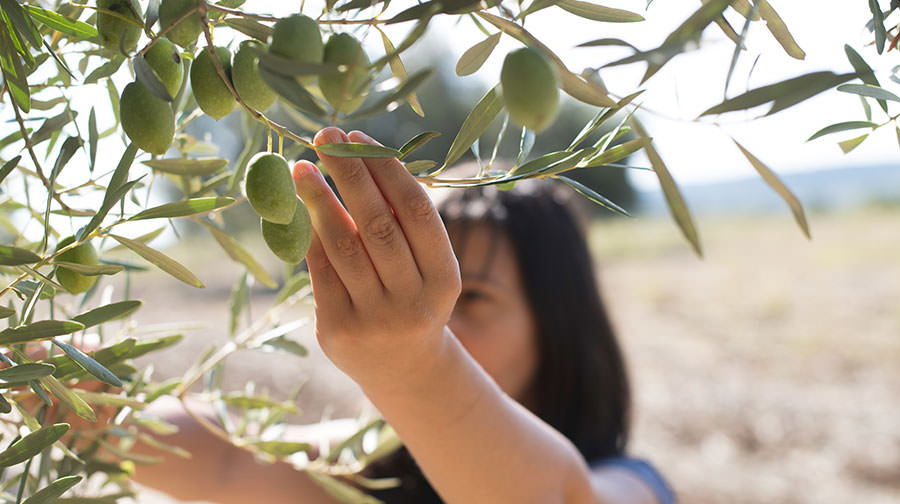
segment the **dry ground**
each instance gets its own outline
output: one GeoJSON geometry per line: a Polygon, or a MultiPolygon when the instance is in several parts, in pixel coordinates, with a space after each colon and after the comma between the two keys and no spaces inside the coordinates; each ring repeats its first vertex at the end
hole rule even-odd
{"type": "MultiPolygon", "coordinates": [[[[597,224],[592,232],[603,288],[631,366],[636,404],[632,452],[652,459],[671,481],[683,504],[818,503],[900,503],[900,208],[878,208],[837,215],[817,214],[810,216],[813,240],[808,243],[786,213],[776,217],[698,219],[706,257],[701,261],[692,255],[669,219],[618,220],[597,224]]],[[[152,358],[160,376],[179,375],[207,346],[224,339],[229,288],[239,273],[219,250],[205,250],[201,255],[182,248],[170,253],[190,265],[209,286],[206,292],[190,291],[168,277],[148,278],[136,296],[147,302],[136,318],[143,323],[166,321],[201,321],[206,327],[187,332],[184,343],[152,358]]],[[[309,380],[298,402],[306,412],[301,421],[353,414],[361,404],[355,388],[314,351],[310,359],[245,352],[229,359],[224,386],[238,389],[249,378],[284,395],[301,380],[309,380]]],[[[256,316],[271,302],[271,295],[261,290],[253,292],[256,316]]],[[[302,305],[284,316],[292,319],[309,313],[302,305]]],[[[310,333],[292,335],[314,347],[310,333]]],[[[170,502],[149,494],[141,503],[170,502]]],[[[247,239],[256,248],[258,236],[247,239]]]]}

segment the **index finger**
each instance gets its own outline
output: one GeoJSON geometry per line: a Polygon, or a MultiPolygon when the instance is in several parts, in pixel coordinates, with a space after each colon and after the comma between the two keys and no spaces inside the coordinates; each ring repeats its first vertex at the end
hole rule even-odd
{"type": "MultiPolygon", "coordinates": [[[[394,158],[363,158],[364,162],[387,202],[393,209],[424,279],[459,275],[457,264],[446,229],[434,205],[423,188],[401,162],[394,158]]],[[[351,141],[376,145],[382,145],[361,131],[353,131],[348,134],[351,141]]]]}

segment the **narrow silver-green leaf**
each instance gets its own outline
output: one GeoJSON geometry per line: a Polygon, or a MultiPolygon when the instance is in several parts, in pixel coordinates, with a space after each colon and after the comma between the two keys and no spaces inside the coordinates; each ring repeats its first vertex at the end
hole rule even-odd
{"type": "Polygon", "coordinates": [[[16,310],[13,309],[5,306],[0,305],[0,319],[3,319],[8,318],[15,314],[16,314],[16,310]]]}
{"type": "Polygon", "coordinates": [[[581,166],[586,167],[594,167],[604,165],[618,161],[634,153],[641,149],[650,146],[651,140],[644,138],[640,138],[628,141],[607,149],[590,158],[586,159],[581,166]]]}
{"type": "Polygon", "coordinates": [[[726,100],[719,104],[704,111],[701,115],[719,114],[732,111],[748,109],[768,103],[773,102],[772,108],[765,115],[770,115],[794,105],[856,77],[856,73],[838,74],[828,71],[820,71],[807,74],[751,90],[735,97],[726,100]]]}
{"type": "Polygon", "coordinates": [[[40,378],[52,374],[55,369],[54,365],[38,363],[25,363],[0,370],[0,380],[7,382],[28,381],[40,378]]]}
{"type": "Polygon", "coordinates": [[[33,264],[41,261],[41,257],[33,252],[21,248],[4,245],[0,245],[0,265],[9,266],[14,266],[26,264],[33,264]]]}
{"type": "Polygon", "coordinates": [[[105,305],[72,317],[72,320],[83,324],[85,328],[91,327],[113,320],[127,316],[137,310],[143,303],[138,300],[126,300],[105,305]]]}
{"type": "MultiPolygon", "coordinates": [[[[302,112],[318,118],[325,118],[327,114],[325,110],[306,89],[296,81],[294,77],[282,75],[261,64],[259,66],[259,74],[265,83],[282,98],[302,112]]],[[[260,55],[260,63],[262,63],[264,58],[260,55]]]]}
{"type": "Polygon", "coordinates": [[[880,55],[883,52],[886,40],[886,30],[884,24],[884,16],[878,0],[869,0],[868,2],[870,10],[873,16],[872,20],[875,34],[875,39],[877,51],[880,55]]]}
{"type": "Polygon", "coordinates": [[[616,213],[630,217],[632,216],[625,210],[597,192],[581,183],[572,179],[557,174],[554,178],[555,178],[563,182],[593,202],[602,206],[616,213]]]}
{"type": "Polygon", "coordinates": [[[159,218],[171,218],[187,216],[210,211],[226,206],[234,202],[234,199],[229,197],[207,197],[205,198],[197,198],[164,204],[159,206],[144,210],[130,218],[131,221],[159,218]]]}
{"type": "Polygon", "coordinates": [[[161,269],[167,273],[189,285],[200,288],[206,287],[195,275],[182,265],[164,254],[140,242],[116,235],[110,234],[109,236],[161,269]]]}
{"type": "Polygon", "coordinates": [[[282,303],[305,287],[310,284],[309,273],[301,271],[295,274],[288,279],[285,284],[276,296],[275,305],[281,304],[282,303]]]}
{"type": "Polygon", "coordinates": [[[50,504],[58,502],[58,498],[64,494],[68,490],[80,482],[84,477],[77,475],[72,475],[59,478],[46,487],[38,491],[22,502],[22,504],[50,504]]]}
{"type": "Polygon", "coordinates": [[[258,441],[251,444],[256,448],[277,458],[281,458],[286,457],[298,452],[308,452],[312,447],[309,443],[284,441],[258,441]]]}
{"type": "Polygon", "coordinates": [[[0,331],[0,344],[5,346],[32,341],[42,340],[72,333],[84,329],[84,325],[78,322],[72,321],[50,320],[42,320],[26,325],[14,328],[10,328],[0,331]]]}
{"type": "Polygon", "coordinates": [[[54,260],[53,263],[58,266],[66,268],[83,275],[91,276],[106,275],[114,275],[124,270],[124,267],[120,265],[107,264],[89,265],[85,264],[54,260]]]}
{"type": "Polygon", "coordinates": [[[845,154],[851,151],[860,145],[868,136],[868,134],[865,134],[858,137],[843,141],[837,143],[841,149],[845,154]]]}
{"type": "MultiPolygon", "coordinates": [[[[380,31],[384,48],[386,55],[395,55],[389,59],[389,65],[394,76],[404,82],[409,80],[405,67],[397,51],[393,44],[384,32],[380,31]]],[[[406,101],[417,115],[424,118],[424,112],[414,92],[406,96],[406,101]]]]}
{"type": "Polygon", "coordinates": [[[31,5],[24,5],[32,19],[35,19],[51,28],[66,34],[86,39],[97,37],[98,33],[95,27],[83,22],[69,19],[55,12],[47,10],[31,5]]]}
{"type": "Polygon", "coordinates": [[[414,96],[413,91],[433,73],[432,69],[428,68],[417,72],[384,95],[375,100],[372,104],[351,114],[346,116],[345,120],[356,120],[369,117],[394,110],[404,100],[408,100],[410,96],[414,96]]]}
{"type": "Polygon", "coordinates": [[[430,160],[417,160],[405,163],[404,164],[405,168],[412,174],[417,175],[424,173],[434,168],[438,164],[434,161],[430,160]]]}
{"type": "Polygon", "coordinates": [[[21,159],[21,155],[17,155],[12,159],[6,162],[0,169],[0,184],[18,165],[18,163],[21,159]]]}
{"type": "Polygon", "coordinates": [[[80,417],[91,422],[96,422],[97,418],[95,413],[91,407],[87,403],[59,381],[58,379],[51,375],[39,379],[40,383],[45,387],[67,407],[77,414],[80,417]]]}
{"type": "Polygon", "coordinates": [[[455,69],[457,76],[465,76],[475,73],[484,64],[495,48],[500,39],[502,32],[497,32],[472,46],[464,52],[458,61],[455,69]]]}
{"type": "Polygon", "coordinates": [[[568,12],[583,18],[596,21],[621,23],[622,22],[634,22],[643,21],[644,17],[638,14],[625,10],[608,7],[579,0],[563,0],[555,4],[559,7],[568,12]]]}
{"type": "Polygon", "coordinates": [[[443,170],[458,160],[485,131],[504,107],[496,86],[484,95],[468,115],[452,143],[445,160],[438,172],[443,170]]]}
{"type": "Polygon", "coordinates": [[[245,271],[232,290],[230,302],[230,315],[229,332],[230,336],[234,336],[238,328],[241,314],[247,305],[249,297],[248,273],[245,271]]]}
{"type": "Polygon", "coordinates": [[[387,147],[365,143],[341,142],[318,145],[316,150],[333,157],[347,157],[370,158],[395,158],[401,156],[401,152],[395,149],[387,147]]]}
{"type": "Polygon", "coordinates": [[[290,353],[300,357],[306,357],[308,354],[308,350],[301,344],[284,336],[280,336],[268,340],[260,347],[264,350],[278,350],[290,353]]]}
{"type": "Polygon", "coordinates": [[[807,141],[810,141],[825,135],[856,129],[867,128],[875,129],[879,125],[870,121],[848,121],[833,124],[821,129],[808,138],[807,141]]]}
{"type": "Polygon", "coordinates": [[[214,174],[226,167],[228,163],[228,159],[214,158],[166,158],[143,161],[142,163],[160,172],[177,175],[200,176],[206,176],[214,174]]]}
{"type": "Polygon", "coordinates": [[[121,158],[107,186],[103,201],[98,211],[81,231],[81,236],[85,236],[94,231],[101,223],[113,206],[127,194],[127,192],[134,185],[135,181],[131,183],[126,182],[130,168],[133,163],[138,150],[137,144],[131,143],[126,149],[121,158]]]}
{"type": "Polygon", "coordinates": [[[261,41],[267,43],[273,28],[248,18],[228,18],[223,22],[228,26],[244,34],[261,41]]]}
{"type": "MultiPolygon", "coordinates": [[[[866,62],[851,46],[845,44],[844,48],[846,56],[853,67],[856,71],[860,79],[866,84],[877,87],[881,86],[871,67],[866,62]]],[[[888,111],[886,100],[877,100],[884,113],[888,111]]],[[[867,102],[863,101],[864,105],[867,102]]]]}
{"type": "Polygon", "coordinates": [[[87,391],[77,388],[72,391],[89,404],[96,406],[104,406],[127,407],[140,411],[144,409],[147,405],[144,401],[129,397],[117,394],[102,392],[93,392],[87,391]]]}
{"type": "Polygon", "coordinates": [[[200,222],[208,229],[215,239],[232,260],[244,265],[250,273],[262,284],[271,289],[277,288],[277,284],[253,256],[250,252],[240,245],[238,241],[228,234],[215,226],[205,221],[200,222]]]}
{"type": "Polygon", "coordinates": [[[398,157],[399,160],[402,160],[414,151],[423,146],[432,139],[441,135],[441,133],[433,131],[426,131],[417,135],[405,143],[399,150],[400,154],[398,157]]]}
{"type": "Polygon", "coordinates": [[[46,426],[28,434],[21,439],[15,442],[2,452],[0,452],[0,467],[8,467],[25,461],[35,456],[61,438],[69,429],[69,424],[63,423],[50,426],[46,426]]]}
{"type": "Polygon", "coordinates": [[[92,173],[95,166],[99,135],[96,119],[95,109],[92,107],[89,116],[88,128],[89,130],[89,144],[90,170],[92,173]]]}
{"type": "MultiPolygon", "coordinates": [[[[675,181],[661,157],[650,141],[645,148],[645,152],[658,178],[669,208],[672,215],[686,239],[689,241],[698,257],[702,257],[702,250],[699,235],[694,224],[693,219],[681,193],[675,181]]],[[[631,122],[635,133],[641,138],[650,139],[649,135],[638,120],[632,116],[631,122]]]]}
{"type": "Polygon", "coordinates": [[[788,55],[796,59],[803,60],[805,57],[805,53],[799,46],[789,31],[786,25],[767,0],[758,0],[759,8],[759,15],[766,23],[768,29],[773,36],[783,48],[788,55]]]}
{"type": "Polygon", "coordinates": [[[838,90],[841,91],[883,100],[887,100],[900,102],[900,97],[889,91],[880,87],[867,84],[844,84],[837,87],[838,90]]]}
{"type": "Polygon", "coordinates": [[[765,182],[789,205],[796,221],[803,232],[807,239],[811,238],[808,225],[802,205],[796,197],[783,183],[773,171],[751,153],[744,148],[736,139],[731,138],[746,158],[757,171],[765,182]]]}

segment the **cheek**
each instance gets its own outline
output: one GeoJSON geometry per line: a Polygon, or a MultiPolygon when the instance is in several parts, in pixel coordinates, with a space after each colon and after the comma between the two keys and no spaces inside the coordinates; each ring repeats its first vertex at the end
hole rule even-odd
{"type": "Polygon", "coordinates": [[[527,314],[515,313],[508,313],[504,316],[478,317],[455,314],[450,320],[449,327],[472,356],[498,384],[505,393],[518,400],[523,399],[537,366],[537,353],[533,326],[527,314]]]}

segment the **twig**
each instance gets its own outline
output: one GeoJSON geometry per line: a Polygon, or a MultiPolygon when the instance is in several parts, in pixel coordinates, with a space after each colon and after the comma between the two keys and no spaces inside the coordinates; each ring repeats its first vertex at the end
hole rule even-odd
{"type": "Polygon", "coordinates": [[[55,192],[49,181],[44,174],[40,163],[34,151],[32,142],[29,136],[17,104],[10,88],[7,85],[6,89],[9,95],[11,104],[15,114],[18,125],[27,149],[34,164],[37,173],[43,184],[47,189],[50,194],[61,206],[63,210],[71,212],[72,210],[68,205],[64,203],[58,193],[55,192]]]}

